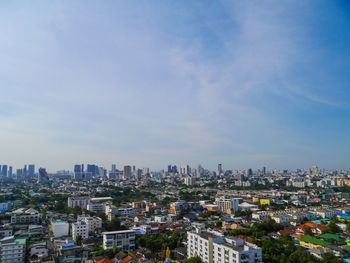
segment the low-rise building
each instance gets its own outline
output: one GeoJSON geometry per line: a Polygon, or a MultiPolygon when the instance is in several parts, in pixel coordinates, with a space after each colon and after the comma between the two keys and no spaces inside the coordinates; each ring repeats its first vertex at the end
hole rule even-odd
{"type": "Polygon", "coordinates": [[[40,215],[38,211],[32,208],[26,209],[28,208],[20,208],[12,212],[11,221],[12,224],[39,224],[40,222],[40,215]]]}
{"type": "Polygon", "coordinates": [[[187,232],[187,254],[188,258],[193,257],[199,256],[203,262],[207,263],[218,262],[252,263],[262,263],[262,253],[261,248],[251,243],[246,242],[240,239],[232,238],[228,237],[218,236],[212,233],[206,232],[198,231],[196,232],[187,232]]]}
{"type": "Polygon", "coordinates": [[[52,222],[51,226],[54,237],[58,237],[67,236],[69,235],[69,223],[66,221],[54,221],[56,222],[52,222]]]}
{"type": "Polygon", "coordinates": [[[76,240],[79,235],[82,239],[87,239],[89,236],[89,229],[87,224],[83,221],[79,221],[75,223],[72,223],[72,239],[75,240],[76,240]]]}
{"type": "Polygon", "coordinates": [[[0,240],[0,262],[3,263],[21,263],[25,262],[26,239],[22,238],[23,239],[15,239],[14,236],[9,236],[11,237],[6,237],[0,240]]]}
{"type": "Polygon", "coordinates": [[[129,252],[134,250],[135,248],[135,244],[136,232],[133,230],[123,230],[119,231],[103,232],[103,249],[109,249],[117,247],[121,249],[129,252]]]}

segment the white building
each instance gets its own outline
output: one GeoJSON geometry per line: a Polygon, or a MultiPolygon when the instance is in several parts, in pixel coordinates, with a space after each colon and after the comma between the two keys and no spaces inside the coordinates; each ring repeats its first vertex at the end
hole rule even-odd
{"type": "Polygon", "coordinates": [[[105,211],[105,203],[94,202],[90,202],[87,206],[87,210],[93,212],[105,211]]]}
{"type": "Polygon", "coordinates": [[[5,203],[0,203],[0,211],[9,211],[13,208],[13,204],[9,202],[3,202],[5,203]]]}
{"type": "Polygon", "coordinates": [[[56,237],[68,236],[69,234],[69,223],[65,221],[57,221],[52,223],[52,229],[54,236],[54,237],[58,238],[56,237]]]}
{"type": "Polygon", "coordinates": [[[158,223],[166,223],[167,221],[165,216],[155,216],[154,221],[158,223]]]}
{"type": "Polygon", "coordinates": [[[195,177],[185,177],[184,180],[184,184],[188,186],[192,186],[195,185],[196,179],[195,181],[195,177]]]}
{"type": "Polygon", "coordinates": [[[102,219],[100,217],[92,216],[94,217],[82,215],[80,217],[79,215],[77,221],[82,221],[86,223],[88,227],[88,233],[93,233],[98,229],[102,228],[102,219]]]}
{"type": "Polygon", "coordinates": [[[124,230],[120,231],[103,232],[103,249],[109,249],[117,247],[121,249],[129,252],[134,250],[135,248],[135,244],[136,232],[133,230],[124,230]]]}
{"type": "Polygon", "coordinates": [[[106,204],[105,209],[105,215],[106,215],[108,220],[110,221],[114,219],[118,213],[118,211],[117,207],[113,205],[110,203],[108,204],[106,204]]]}
{"type": "Polygon", "coordinates": [[[224,212],[226,213],[228,209],[233,209],[234,211],[238,211],[239,198],[228,199],[223,197],[220,197],[215,199],[215,204],[219,207],[220,211],[224,212]]]}
{"type": "Polygon", "coordinates": [[[88,226],[85,222],[81,221],[79,221],[75,223],[72,223],[72,239],[75,241],[79,235],[82,239],[87,239],[89,236],[89,231],[88,226]]]}
{"type": "Polygon", "coordinates": [[[90,202],[90,197],[86,196],[75,196],[71,197],[68,197],[68,207],[73,208],[77,207],[81,207],[83,209],[87,209],[87,207],[90,202]]]}
{"type": "Polygon", "coordinates": [[[25,256],[26,240],[24,239],[15,239],[14,236],[9,236],[11,237],[6,237],[0,240],[0,262],[3,263],[21,263],[25,262],[25,256]]]}
{"type": "Polygon", "coordinates": [[[284,214],[286,215],[280,214],[282,215],[276,215],[272,216],[272,219],[277,223],[282,224],[286,224],[290,223],[293,219],[293,216],[288,215],[284,214]]]}
{"type": "Polygon", "coordinates": [[[39,224],[40,222],[40,215],[38,211],[32,208],[26,209],[28,208],[20,208],[12,212],[11,221],[12,224],[39,224]]]}
{"type": "Polygon", "coordinates": [[[193,257],[199,256],[203,262],[208,263],[230,262],[241,263],[262,263],[262,250],[257,246],[239,239],[231,238],[222,236],[218,236],[211,233],[198,231],[199,232],[187,232],[187,252],[188,258],[193,257]]]}

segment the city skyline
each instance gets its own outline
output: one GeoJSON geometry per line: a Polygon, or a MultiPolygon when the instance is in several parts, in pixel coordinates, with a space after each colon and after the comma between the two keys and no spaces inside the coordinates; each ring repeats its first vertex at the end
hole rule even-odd
{"type": "Polygon", "coordinates": [[[264,167],[281,169],[310,168],[313,164],[326,169],[350,169],[350,112],[349,99],[350,53],[348,45],[350,41],[350,4],[339,1],[306,1],[302,3],[291,1],[276,4],[272,1],[165,2],[92,2],[80,1],[68,2],[42,1],[32,2],[0,2],[0,87],[2,101],[0,108],[0,162],[13,167],[22,167],[26,163],[35,163],[37,168],[44,167],[49,171],[57,171],[60,167],[72,169],[75,163],[94,163],[108,167],[113,163],[121,164],[136,163],[140,167],[163,169],[170,163],[201,165],[210,169],[216,169],[218,163],[222,163],[225,170],[229,167],[241,169],[264,167]]]}

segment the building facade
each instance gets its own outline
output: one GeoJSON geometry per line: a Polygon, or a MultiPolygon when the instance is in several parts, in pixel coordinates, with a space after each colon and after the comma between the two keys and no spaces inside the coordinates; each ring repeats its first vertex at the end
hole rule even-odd
{"type": "Polygon", "coordinates": [[[136,232],[133,230],[124,230],[120,231],[103,232],[103,249],[109,249],[117,247],[121,249],[129,252],[134,250],[135,248],[135,244],[136,232]]]}

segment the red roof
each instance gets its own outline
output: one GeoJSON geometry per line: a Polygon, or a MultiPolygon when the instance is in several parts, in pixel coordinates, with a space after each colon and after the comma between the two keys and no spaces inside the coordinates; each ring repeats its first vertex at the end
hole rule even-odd
{"type": "Polygon", "coordinates": [[[279,233],[278,234],[282,236],[287,234],[288,235],[293,235],[295,232],[292,230],[281,230],[277,232],[279,233]]]}
{"type": "Polygon", "coordinates": [[[96,262],[97,263],[114,263],[114,262],[108,259],[103,259],[96,262]]]}

